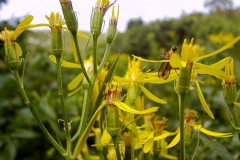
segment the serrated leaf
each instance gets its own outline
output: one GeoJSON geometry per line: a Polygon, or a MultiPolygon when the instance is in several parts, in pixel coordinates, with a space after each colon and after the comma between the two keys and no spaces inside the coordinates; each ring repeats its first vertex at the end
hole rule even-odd
{"type": "Polygon", "coordinates": [[[215,153],[221,157],[225,160],[234,160],[232,156],[230,154],[225,147],[215,140],[211,140],[207,138],[207,137],[202,134],[200,134],[200,138],[205,145],[208,145],[211,150],[215,153]]]}

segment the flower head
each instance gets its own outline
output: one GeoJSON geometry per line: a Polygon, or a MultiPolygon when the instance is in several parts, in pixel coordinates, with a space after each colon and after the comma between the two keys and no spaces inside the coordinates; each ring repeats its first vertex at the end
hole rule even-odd
{"type": "MultiPolygon", "coordinates": [[[[192,130],[194,129],[203,133],[210,136],[222,138],[225,138],[233,136],[232,133],[226,133],[214,132],[206,129],[201,126],[200,122],[196,122],[195,120],[197,117],[197,112],[193,110],[188,110],[186,114],[185,115],[184,119],[185,119],[184,123],[185,131],[185,136],[186,144],[189,144],[190,142],[192,130]]],[[[180,133],[179,128],[178,128],[176,137],[172,140],[172,142],[165,148],[170,148],[174,146],[179,142],[180,138],[180,133]]]]}
{"type": "Polygon", "coordinates": [[[0,33],[0,40],[2,40],[4,44],[4,46],[6,57],[7,63],[10,68],[17,68],[21,65],[21,61],[19,57],[22,56],[22,50],[21,48],[16,41],[17,37],[25,30],[20,29],[20,28],[30,24],[33,19],[33,16],[30,15],[23,19],[17,27],[15,31],[11,31],[9,30],[5,27],[3,31],[1,32],[0,33]]]}
{"type": "Polygon", "coordinates": [[[46,18],[49,22],[49,27],[52,29],[62,29],[63,25],[64,25],[66,24],[61,14],[60,15],[58,11],[56,14],[53,12],[51,12],[50,17],[46,16],[45,16],[46,18]]]}

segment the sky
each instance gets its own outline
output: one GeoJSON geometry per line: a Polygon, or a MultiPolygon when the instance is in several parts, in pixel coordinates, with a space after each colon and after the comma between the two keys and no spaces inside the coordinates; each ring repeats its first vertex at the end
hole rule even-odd
{"type": "MultiPolygon", "coordinates": [[[[119,4],[120,8],[118,23],[118,30],[121,32],[125,30],[129,20],[135,18],[141,18],[146,23],[159,19],[161,20],[171,18],[176,18],[180,17],[183,13],[188,14],[194,12],[202,12],[207,13],[208,9],[203,6],[205,0],[119,0],[114,4],[119,4]]],[[[50,15],[51,11],[58,12],[62,13],[60,5],[59,0],[8,0],[8,4],[2,6],[0,13],[0,21],[8,19],[15,17],[19,17],[24,16],[30,14],[34,16],[34,19],[32,23],[47,23],[48,21],[46,20],[45,15],[50,15]]],[[[84,31],[89,31],[90,25],[90,18],[93,6],[94,7],[97,0],[72,0],[73,7],[78,16],[79,24],[79,30],[84,31]]],[[[106,26],[108,25],[108,21],[112,10],[108,10],[104,18],[106,22],[106,26]]],[[[234,4],[234,8],[240,7],[240,0],[233,0],[234,4]]],[[[111,3],[115,0],[110,0],[111,3]]],[[[106,30],[107,26],[103,29],[106,30]]]]}

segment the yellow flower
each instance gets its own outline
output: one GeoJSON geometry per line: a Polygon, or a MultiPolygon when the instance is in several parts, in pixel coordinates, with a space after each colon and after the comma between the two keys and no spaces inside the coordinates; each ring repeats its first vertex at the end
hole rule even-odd
{"type": "MultiPolygon", "coordinates": [[[[189,111],[188,109],[188,111],[185,115],[184,120],[185,118],[185,136],[186,144],[189,144],[190,142],[192,130],[194,129],[203,133],[210,136],[222,138],[225,138],[233,136],[232,133],[226,133],[214,132],[206,129],[202,127],[202,125],[197,122],[195,122],[195,118],[197,117],[197,112],[193,110],[189,111]]],[[[179,142],[180,138],[180,130],[178,127],[177,132],[177,134],[170,144],[165,148],[171,148],[177,144],[179,142]]]]}
{"type": "Polygon", "coordinates": [[[18,43],[16,41],[17,37],[25,30],[20,29],[20,28],[30,24],[33,19],[33,16],[29,15],[20,22],[15,31],[11,31],[9,30],[5,27],[3,31],[1,32],[0,33],[0,40],[3,41],[4,45],[5,52],[8,65],[11,68],[19,67],[21,65],[21,61],[19,57],[23,56],[22,55],[22,50],[18,43]]]}
{"type": "MultiPolygon", "coordinates": [[[[201,56],[199,54],[201,50],[199,51],[197,51],[197,46],[193,44],[194,39],[191,39],[191,40],[190,44],[187,44],[186,38],[182,46],[181,58],[178,54],[175,53],[174,52],[170,58],[170,63],[173,68],[184,68],[189,64],[193,63],[193,65],[196,65],[199,60],[212,56],[213,56],[229,48],[239,41],[240,40],[240,36],[237,37],[232,40],[232,41],[215,51],[211,53],[201,56]]],[[[199,66],[196,67],[200,68],[199,66]]]]}
{"type": "Polygon", "coordinates": [[[119,102],[120,97],[121,89],[120,91],[120,87],[119,85],[116,89],[112,89],[113,86],[112,86],[108,84],[105,85],[107,85],[104,93],[105,100],[103,101],[102,105],[114,105],[116,106],[123,111],[124,111],[135,114],[147,114],[155,112],[158,110],[158,107],[155,107],[149,108],[145,110],[140,111],[133,109],[126,104],[120,101],[119,102]]]}
{"type": "MultiPolygon", "coordinates": [[[[118,76],[114,76],[114,81],[119,82],[121,82],[121,84],[129,86],[134,85],[135,87],[139,87],[144,94],[150,99],[154,101],[162,104],[166,104],[167,102],[161,99],[160,99],[154,95],[149,91],[141,84],[144,84],[145,82],[145,80],[144,80],[147,75],[143,73],[142,72],[141,63],[142,65],[142,60],[138,59],[135,57],[134,56],[132,60],[128,59],[128,70],[123,78],[118,76]]],[[[150,80],[149,83],[151,83],[150,80]]]]}
{"type": "MultiPolygon", "coordinates": [[[[33,24],[26,25],[20,28],[21,29],[25,29],[39,27],[47,27],[51,28],[52,32],[54,30],[63,30],[61,29],[69,30],[66,26],[66,24],[62,16],[62,15],[57,12],[56,14],[53,12],[51,12],[50,16],[45,15],[46,19],[50,22],[49,23],[45,23],[33,24]]],[[[78,58],[73,40],[72,34],[70,34],[70,36],[72,44],[73,53],[75,60],[75,62],[78,62],[78,58]]],[[[79,31],[77,31],[77,35],[80,37],[87,39],[89,39],[89,37],[83,33],[79,31]]]]}

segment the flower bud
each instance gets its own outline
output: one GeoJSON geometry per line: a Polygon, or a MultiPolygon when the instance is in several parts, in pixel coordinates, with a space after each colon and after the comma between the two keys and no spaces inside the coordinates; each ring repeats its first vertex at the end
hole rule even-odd
{"type": "Polygon", "coordinates": [[[137,85],[132,83],[128,89],[127,93],[127,97],[130,104],[135,104],[138,97],[138,93],[139,95],[138,90],[138,86],[137,85]]]}
{"type": "Polygon", "coordinates": [[[234,63],[232,58],[231,61],[226,65],[225,69],[225,73],[226,73],[228,78],[224,80],[223,79],[222,87],[223,85],[222,92],[223,90],[223,95],[224,99],[228,106],[233,106],[235,101],[236,101],[237,94],[236,93],[236,81],[234,73],[234,63]]]}
{"type": "Polygon", "coordinates": [[[106,88],[103,94],[104,94],[104,98],[107,103],[105,115],[106,121],[106,128],[109,135],[113,136],[117,136],[120,131],[120,125],[118,111],[118,107],[111,103],[111,101],[115,101],[120,99],[122,91],[121,85],[119,84],[118,83],[115,87],[108,83],[107,85],[106,83],[106,88]]]}
{"type": "Polygon", "coordinates": [[[113,136],[117,136],[120,131],[120,125],[118,111],[118,107],[112,104],[109,104],[106,108],[106,127],[107,131],[109,134],[109,135],[113,136]]]}
{"type": "Polygon", "coordinates": [[[117,25],[119,10],[119,5],[118,7],[117,16],[114,15],[114,5],[112,11],[112,16],[110,18],[109,23],[109,27],[106,33],[106,37],[105,35],[107,43],[111,43],[109,44],[113,43],[116,37],[117,33],[117,25]]]}
{"type": "Polygon", "coordinates": [[[6,59],[8,67],[12,69],[17,68],[21,65],[21,60],[19,56],[23,55],[22,54],[22,51],[20,47],[16,42],[15,36],[15,32],[13,31],[7,30],[6,26],[4,29],[4,31],[2,31],[0,35],[2,40],[4,44],[5,53],[6,55],[6,59]]]}
{"type": "Polygon", "coordinates": [[[69,31],[72,33],[73,32],[77,33],[78,27],[78,23],[76,15],[76,13],[74,12],[71,0],[59,0],[60,2],[64,17],[65,20],[69,31]]]}
{"type": "Polygon", "coordinates": [[[101,34],[102,30],[103,18],[105,14],[109,7],[111,7],[115,2],[111,4],[110,5],[108,0],[97,0],[97,2],[92,14],[90,22],[90,27],[91,33],[92,33],[94,37],[98,37],[101,34]]]}

